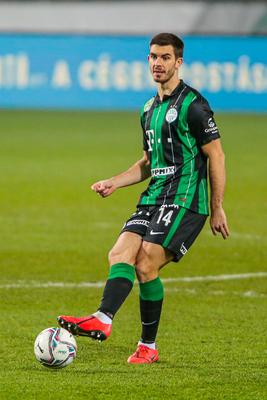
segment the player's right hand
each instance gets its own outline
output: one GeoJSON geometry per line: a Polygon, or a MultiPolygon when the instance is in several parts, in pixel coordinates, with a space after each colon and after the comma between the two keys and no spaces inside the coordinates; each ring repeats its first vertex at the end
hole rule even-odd
{"type": "Polygon", "coordinates": [[[115,183],[114,182],[112,178],[111,179],[103,180],[99,181],[95,183],[91,186],[91,189],[103,197],[106,197],[112,194],[116,189],[115,183]]]}

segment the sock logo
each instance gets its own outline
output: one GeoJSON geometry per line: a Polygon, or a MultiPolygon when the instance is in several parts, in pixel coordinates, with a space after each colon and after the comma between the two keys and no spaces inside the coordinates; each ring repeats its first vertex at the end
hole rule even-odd
{"type": "Polygon", "coordinates": [[[147,325],[151,325],[157,322],[157,320],[154,320],[156,321],[146,323],[142,321],[142,325],[149,326],[147,325]]]}

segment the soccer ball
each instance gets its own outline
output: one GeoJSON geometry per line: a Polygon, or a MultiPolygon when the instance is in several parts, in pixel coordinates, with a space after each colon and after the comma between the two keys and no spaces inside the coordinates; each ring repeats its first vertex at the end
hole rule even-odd
{"type": "Polygon", "coordinates": [[[34,345],[34,351],[36,358],[40,363],[46,367],[51,368],[61,368],[65,367],[71,363],[76,356],[77,346],[76,341],[72,334],[66,330],[62,328],[56,328],[52,327],[44,330],[37,335],[34,345]]]}

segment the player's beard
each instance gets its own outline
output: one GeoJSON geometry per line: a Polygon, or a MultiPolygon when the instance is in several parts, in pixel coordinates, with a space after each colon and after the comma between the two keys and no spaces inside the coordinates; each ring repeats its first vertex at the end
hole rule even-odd
{"type": "Polygon", "coordinates": [[[153,78],[156,83],[164,84],[169,81],[173,77],[176,72],[175,68],[172,68],[172,69],[166,72],[166,70],[160,71],[159,69],[158,74],[157,71],[153,71],[153,75],[152,73],[153,78]],[[157,78],[156,74],[157,75],[159,76],[157,78]]]}

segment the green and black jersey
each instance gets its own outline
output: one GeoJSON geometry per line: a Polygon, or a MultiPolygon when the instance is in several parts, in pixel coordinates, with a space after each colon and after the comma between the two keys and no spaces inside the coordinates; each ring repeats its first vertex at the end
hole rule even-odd
{"type": "Polygon", "coordinates": [[[141,195],[138,205],[167,205],[172,204],[184,207],[200,214],[208,215],[207,163],[207,159],[201,150],[201,146],[220,137],[219,132],[213,117],[213,113],[206,99],[194,89],[190,87],[181,80],[179,84],[170,96],[164,96],[162,102],[158,95],[149,100],[144,106],[141,116],[141,123],[143,130],[143,138],[144,150],[148,152],[151,165],[151,180],[148,187],[141,195]]]}

